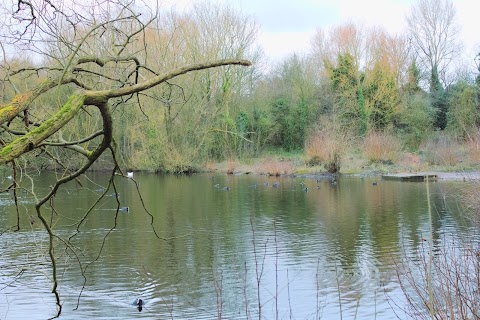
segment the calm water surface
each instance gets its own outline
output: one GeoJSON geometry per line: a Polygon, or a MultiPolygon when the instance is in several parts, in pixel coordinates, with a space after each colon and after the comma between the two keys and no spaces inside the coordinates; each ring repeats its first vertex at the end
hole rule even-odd
{"type": "MultiPolygon", "coordinates": [[[[90,174],[91,182],[82,177],[82,186],[71,183],[55,197],[55,213],[45,209],[44,213],[54,222],[54,231],[62,239],[71,239],[68,250],[62,241],[57,241],[55,252],[58,257],[59,293],[64,303],[61,319],[215,319],[258,319],[260,312],[262,319],[389,319],[404,318],[405,299],[398,284],[395,264],[406,258],[414,258],[414,252],[430,234],[425,184],[376,180],[372,178],[342,177],[334,187],[327,179],[251,176],[199,175],[178,177],[135,173],[141,197],[133,180],[116,178],[115,187],[118,194],[118,203],[112,186],[79,227],[78,222],[99,198],[109,177],[103,174],[90,174]],[[147,303],[140,313],[133,304],[136,298],[143,298],[147,303]],[[130,208],[128,212],[114,210],[117,206],[130,208]]],[[[45,319],[55,315],[55,301],[51,292],[51,276],[45,232],[32,217],[34,196],[22,192],[20,202],[22,229],[18,232],[4,232],[4,228],[16,224],[15,211],[11,195],[0,194],[0,319],[45,319]]],[[[436,245],[446,245],[458,237],[471,236],[475,231],[459,216],[457,199],[460,182],[438,182],[430,185],[432,197],[434,237],[436,245]]],[[[35,179],[40,192],[46,192],[53,181],[53,174],[43,174],[35,179]]]]}

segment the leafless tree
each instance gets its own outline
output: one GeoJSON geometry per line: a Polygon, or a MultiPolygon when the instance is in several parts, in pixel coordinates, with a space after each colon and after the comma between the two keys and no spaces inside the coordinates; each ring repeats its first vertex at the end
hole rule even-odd
{"type": "Polygon", "coordinates": [[[450,0],[419,0],[412,6],[411,11],[407,17],[407,21],[412,44],[418,56],[424,67],[430,74],[430,86],[434,85],[435,78],[444,77],[451,62],[458,55],[462,48],[458,40],[460,28],[456,21],[456,10],[450,0]]]}

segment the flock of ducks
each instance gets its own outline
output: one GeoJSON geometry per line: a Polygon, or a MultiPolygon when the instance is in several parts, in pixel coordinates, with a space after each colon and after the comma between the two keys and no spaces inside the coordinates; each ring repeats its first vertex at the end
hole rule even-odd
{"type": "MultiPolygon", "coordinates": [[[[331,186],[334,187],[338,185],[337,176],[333,175],[323,180],[324,182],[325,180],[329,181],[331,186]]],[[[221,187],[219,183],[215,183],[217,184],[214,184],[214,188],[223,190],[224,191],[230,191],[230,186],[227,186],[221,187]]],[[[309,192],[310,188],[306,186],[304,181],[301,181],[300,184],[301,185],[304,192],[309,192]]],[[[321,179],[316,179],[316,181],[317,185],[316,185],[315,189],[320,190],[321,188],[320,183],[323,181],[321,179]]],[[[271,187],[275,188],[279,188],[281,183],[277,182],[271,183],[271,187]]],[[[270,182],[265,182],[264,181],[263,186],[268,187],[270,186],[270,182]]],[[[372,182],[372,186],[377,186],[379,182],[376,181],[372,182]]],[[[252,188],[256,188],[259,186],[256,184],[251,185],[252,188]]],[[[213,182],[214,178],[212,175],[211,179],[213,182]]],[[[228,183],[228,178],[227,181],[228,183]]]]}

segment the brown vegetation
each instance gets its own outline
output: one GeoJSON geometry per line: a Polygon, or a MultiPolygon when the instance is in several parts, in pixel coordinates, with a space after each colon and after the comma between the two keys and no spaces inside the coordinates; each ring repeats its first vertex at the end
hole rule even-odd
{"type": "Polygon", "coordinates": [[[458,139],[445,135],[441,135],[428,140],[426,140],[419,148],[424,151],[426,161],[432,165],[449,166],[454,166],[459,163],[460,159],[462,145],[458,139]]]}
{"type": "Polygon", "coordinates": [[[363,143],[363,151],[366,157],[369,161],[374,162],[393,163],[398,160],[400,154],[403,148],[401,141],[397,138],[391,134],[383,132],[378,132],[374,131],[369,133],[366,137],[363,143]]]}
{"type": "Polygon", "coordinates": [[[272,158],[266,158],[257,166],[257,170],[255,170],[259,173],[264,174],[271,176],[278,176],[283,175],[290,174],[294,172],[293,166],[292,166],[291,162],[287,161],[280,160],[272,158]]]}
{"type": "Polygon", "coordinates": [[[470,160],[475,163],[480,163],[480,131],[477,131],[477,133],[467,141],[467,148],[470,160]]]}
{"type": "Polygon", "coordinates": [[[419,259],[407,261],[401,265],[397,265],[398,278],[408,303],[404,313],[416,319],[480,319],[480,293],[479,289],[480,273],[480,248],[473,241],[460,239],[447,241],[450,245],[438,248],[433,253],[429,248],[428,240],[421,243],[418,251],[419,259]],[[434,253],[433,258],[429,258],[434,253]]]}
{"type": "Polygon", "coordinates": [[[322,164],[327,171],[331,173],[335,173],[340,171],[343,157],[350,148],[350,143],[351,139],[349,134],[345,131],[340,130],[331,124],[327,124],[327,120],[323,119],[323,124],[318,125],[317,129],[313,130],[307,138],[305,144],[305,152],[307,156],[307,164],[312,165],[318,165],[322,164]]]}

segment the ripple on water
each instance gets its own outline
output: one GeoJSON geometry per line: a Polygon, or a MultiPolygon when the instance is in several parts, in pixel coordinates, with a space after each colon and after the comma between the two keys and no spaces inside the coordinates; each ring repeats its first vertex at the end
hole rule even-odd
{"type": "MultiPolygon", "coordinates": [[[[144,200],[153,215],[160,234],[168,239],[155,239],[150,225],[151,219],[135,201],[129,180],[118,184],[122,206],[129,205],[132,211],[118,216],[116,228],[106,240],[101,255],[99,249],[105,235],[113,224],[112,197],[105,197],[100,209],[92,213],[81,232],[72,241],[80,250],[83,266],[99,256],[99,260],[87,268],[87,285],[82,293],[79,310],[73,311],[83,282],[73,257],[61,253],[65,260],[61,267],[61,298],[65,299],[63,319],[93,318],[98,319],[166,318],[183,319],[212,319],[218,316],[218,298],[221,291],[223,318],[245,319],[246,303],[255,317],[257,291],[260,287],[265,319],[274,319],[277,300],[280,318],[285,318],[310,319],[320,315],[322,319],[339,319],[341,306],[343,318],[371,319],[396,319],[385,296],[394,297],[400,305],[405,305],[403,295],[397,283],[394,261],[415,258],[429,225],[427,216],[419,185],[381,182],[375,187],[366,180],[342,180],[333,188],[327,183],[318,191],[308,178],[303,180],[310,188],[308,193],[302,192],[298,179],[280,179],[279,189],[262,185],[266,178],[228,176],[230,191],[224,192],[213,187],[211,179],[206,179],[208,188],[198,175],[190,178],[148,175],[148,181],[139,176],[140,186],[148,188],[144,200]],[[141,313],[132,302],[137,298],[145,299],[146,304],[141,313]],[[258,271],[262,274],[258,285],[258,271]]],[[[8,284],[25,266],[28,272],[1,293],[0,318],[7,313],[7,319],[32,319],[31,314],[43,319],[53,315],[55,309],[49,279],[49,268],[45,253],[46,232],[22,232],[3,235],[0,239],[0,281],[8,284]]],[[[438,212],[435,218],[435,244],[452,244],[457,231],[469,234],[449,212],[438,212]]],[[[67,190],[56,199],[61,204],[63,194],[63,212],[79,218],[88,199],[83,193],[67,190]]],[[[71,233],[69,215],[55,226],[59,234],[67,238],[71,233]]],[[[223,175],[216,183],[228,185],[223,175]]]]}

